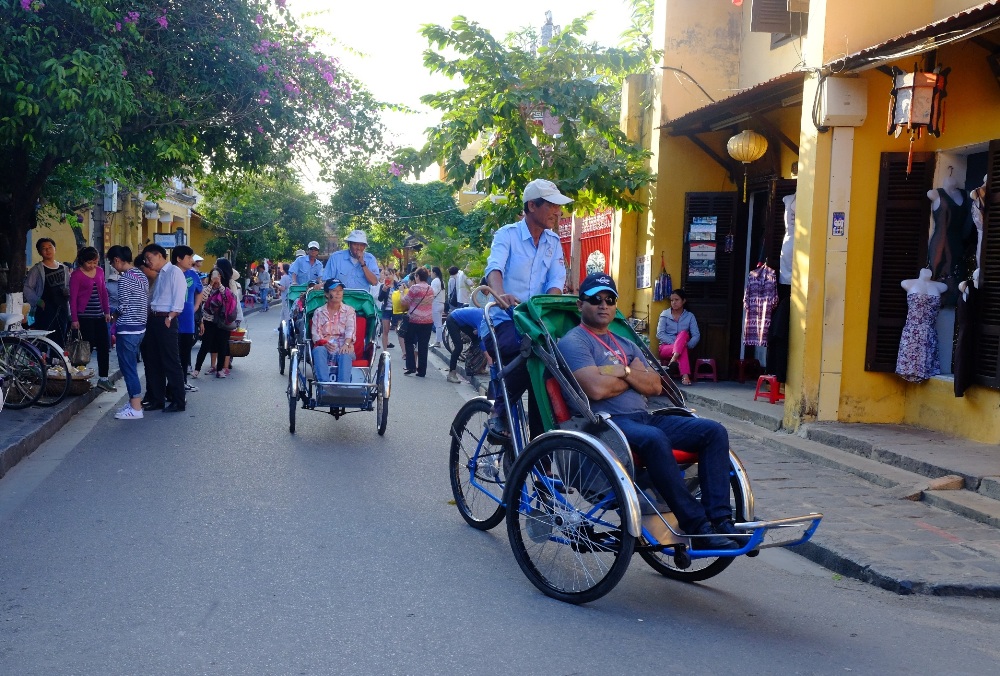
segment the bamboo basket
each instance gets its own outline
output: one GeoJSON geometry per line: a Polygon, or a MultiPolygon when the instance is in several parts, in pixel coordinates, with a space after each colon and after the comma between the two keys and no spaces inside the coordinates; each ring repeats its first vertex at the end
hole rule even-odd
{"type": "Polygon", "coordinates": [[[230,340],[230,357],[245,357],[249,355],[251,347],[251,339],[245,339],[243,340],[230,340]]]}
{"type": "MultiPolygon", "coordinates": [[[[74,371],[71,377],[71,382],[68,395],[79,396],[88,392],[93,388],[90,380],[95,375],[95,371],[91,367],[82,371],[74,371]]],[[[50,369],[47,375],[46,388],[46,394],[52,396],[59,394],[62,390],[62,382],[65,378],[65,374],[60,370],[50,369]],[[54,381],[59,381],[57,385],[54,381]]]]}

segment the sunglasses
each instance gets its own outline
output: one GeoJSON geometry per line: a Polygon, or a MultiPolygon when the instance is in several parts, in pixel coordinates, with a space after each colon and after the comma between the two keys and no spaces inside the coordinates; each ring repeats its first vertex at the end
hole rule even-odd
{"type": "Polygon", "coordinates": [[[603,303],[609,306],[615,306],[617,302],[617,297],[602,297],[590,296],[582,298],[583,301],[594,306],[598,306],[603,303]]]}

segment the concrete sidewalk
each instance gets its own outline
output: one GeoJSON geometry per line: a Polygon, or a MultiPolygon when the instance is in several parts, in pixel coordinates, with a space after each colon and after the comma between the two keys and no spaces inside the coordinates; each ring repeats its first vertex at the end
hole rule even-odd
{"type": "MultiPolygon", "coordinates": [[[[753,400],[754,383],[709,382],[682,388],[689,405],[701,415],[722,422],[729,430],[732,445],[747,467],[753,484],[758,519],[822,512],[825,517],[812,541],[791,550],[831,570],[899,593],[1000,598],[1000,448],[909,426],[813,423],[794,436],[781,428],[783,405],[753,400]],[[932,490],[932,480],[950,476],[961,477],[949,483],[963,486],[954,490],[932,490]]],[[[485,393],[486,377],[462,378],[485,393]]],[[[431,351],[447,363],[448,355],[442,348],[431,351]]]]}

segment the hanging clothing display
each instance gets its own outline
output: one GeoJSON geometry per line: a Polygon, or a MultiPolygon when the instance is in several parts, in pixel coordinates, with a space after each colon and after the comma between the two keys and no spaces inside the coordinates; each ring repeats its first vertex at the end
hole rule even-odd
{"type": "Polygon", "coordinates": [[[941,373],[938,346],[938,339],[935,324],[941,305],[941,296],[919,293],[909,293],[907,297],[908,313],[902,333],[897,360],[896,373],[905,380],[912,382],[921,382],[941,373]]]}
{"type": "Polygon", "coordinates": [[[778,300],[777,287],[777,278],[775,270],[763,264],[759,265],[747,275],[744,302],[745,318],[744,325],[745,345],[752,346],[766,346],[772,312],[778,300]]]}
{"type": "Polygon", "coordinates": [[[956,397],[963,397],[966,390],[974,381],[975,349],[977,327],[976,323],[978,298],[979,289],[967,282],[959,286],[965,286],[964,291],[960,294],[956,311],[956,323],[958,328],[954,359],[954,391],[956,397]]]}
{"type": "Polygon", "coordinates": [[[970,236],[975,230],[969,219],[969,200],[959,191],[963,199],[960,204],[944,188],[937,188],[939,198],[937,207],[933,211],[934,230],[930,237],[928,248],[928,266],[933,272],[932,279],[948,284],[948,289],[942,300],[942,305],[951,307],[956,304],[958,292],[956,285],[966,277],[965,261],[966,245],[970,236]]]}

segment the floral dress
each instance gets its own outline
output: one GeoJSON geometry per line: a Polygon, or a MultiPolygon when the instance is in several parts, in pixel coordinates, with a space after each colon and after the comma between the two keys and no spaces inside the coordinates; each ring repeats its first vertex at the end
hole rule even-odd
{"type": "Polygon", "coordinates": [[[897,361],[896,373],[905,380],[912,382],[921,382],[941,373],[938,346],[938,339],[935,326],[936,319],[941,305],[941,296],[935,295],[912,293],[907,295],[908,311],[906,320],[902,333],[897,361]]]}

